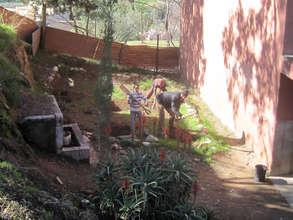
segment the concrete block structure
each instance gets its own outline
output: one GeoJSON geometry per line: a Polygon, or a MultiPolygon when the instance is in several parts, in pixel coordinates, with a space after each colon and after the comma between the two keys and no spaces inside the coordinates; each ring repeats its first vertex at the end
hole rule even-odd
{"type": "Polygon", "coordinates": [[[63,144],[63,115],[56,101],[55,97],[51,95],[47,96],[43,96],[33,95],[24,95],[22,98],[21,117],[19,123],[23,135],[27,142],[33,146],[37,147],[41,150],[54,153],[61,153],[63,144]]]}

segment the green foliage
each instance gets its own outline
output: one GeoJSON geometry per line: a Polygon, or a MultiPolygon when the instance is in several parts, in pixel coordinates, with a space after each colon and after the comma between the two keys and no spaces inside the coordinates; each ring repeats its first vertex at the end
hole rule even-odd
{"type": "Polygon", "coordinates": [[[24,187],[28,182],[20,172],[11,164],[3,160],[0,164],[0,219],[28,219],[33,217],[33,212],[21,202],[15,200],[19,195],[15,194],[14,196],[11,195],[18,191],[18,189],[24,187]]]}
{"type": "Polygon", "coordinates": [[[54,220],[55,217],[54,216],[52,212],[48,211],[45,216],[45,220],[54,220]]]}
{"type": "Polygon", "coordinates": [[[23,141],[22,140],[22,136],[20,132],[15,124],[11,119],[9,115],[5,110],[1,109],[0,110],[0,135],[1,137],[5,137],[10,139],[14,139],[14,138],[19,142],[23,141]]]}
{"type": "Polygon", "coordinates": [[[120,2],[120,4],[118,4],[114,14],[113,13],[114,29],[114,40],[117,41],[122,42],[126,42],[130,40],[135,40],[139,39],[139,26],[140,16],[138,11],[134,10],[132,10],[131,5],[130,3],[126,2],[120,2]]]}
{"type": "Polygon", "coordinates": [[[150,80],[146,80],[139,83],[141,89],[144,90],[151,88],[153,81],[153,79],[148,79],[150,80]]]}
{"type": "Polygon", "coordinates": [[[204,160],[209,163],[210,162],[212,161],[211,158],[212,155],[218,152],[224,151],[228,151],[230,149],[229,145],[225,143],[225,141],[220,137],[212,135],[214,134],[209,134],[207,135],[201,137],[201,138],[194,142],[195,147],[191,150],[194,152],[202,156],[203,156],[204,160]]]}
{"type": "Polygon", "coordinates": [[[37,217],[33,215],[33,212],[24,205],[19,202],[12,200],[6,195],[1,192],[0,193],[0,219],[33,219],[32,216],[37,217]]]}
{"type": "Polygon", "coordinates": [[[10,26],[4,24],[0,24],[0,94],[2,93],[5,97],[8,102],[8,104],[12,106],[16,106],[19,102],[20,77],[18,73],[19,73],[18,68],[9,61],[4,54],[5,50],[7,50],[12,44],[16,42],[17,39],[15,30],[10,26]]]}
{"type": "MultiPolygon", "coordinates": [[[[196,212],[198,219],[207,219],[208,210],[201,213],[197,212],[197,208],[188,203],[192,190],[192,184],[196,180],[196,176],[190,165],[180,156],[173,156],[169,151],[165,151],[163,148],[159,149],[152,147],[142,147],[138,148],[129,148],[128,154],[123,155],[119,166],[114,159],[109,158],[105,163],[98,163],[98,172],[96,179],[99,186],[99,190],[96,201],[99,205],[100,210],[106,216],[119,219],[184,219],[187,215],[192,217],[192,213],[196,212]],[[193,208],[186,212],[182,209],[178,208],[181,205],[188,205],[193,208]]],[[[188,218],[192,220],[197,218],[188,218]]]]}
{"type": "Polygon", "coordinates": [[[18,73],[19,72],[16,66],[10,63],[8,59],[2,54],[0,52],[0,92],[2,92],[5,96],[7,100],[9,105],[16,106],[19,104],[19,99],[20,81],[20,77],[18,73]]]}
{"type": "Polygon", "coordinates": [[[4,52],[10,45],[16,42],[17,38],[16,32],[11,26],[3,24],[0,24],[0,52],[4,52]]]}
{"type": "Polygon", "coordinates": [[[125,97],[124,93],[120,90],[122,89],[120,89],[116,86],[114,86],[113,93],[112,94],[112,98],[117,99],[124,99],[125,97]]]}
{"type": "Polygon", "coordinates": [[[189,203],[184,203],[186,204],[177,204],[179,205],[175,206],[174,211],[168,211],[167,213],[171,215],[176,219],[181,219],[179,218],[183,216],[188,220],[193,220],[212,219],[217,219],[214,213],[206,208],[206,207],[199,206],[197,207],[191,207],[193,206],[189,203]]]}
{"type": "MultiPolygon", "coordinates": [[[[139,34],[139,22],[140,16],[138,11],[132,9],[130,3],[126,1],[118,1],[112,13],[113,25],[113,37],[114,41],[122,42],[126,42],[130,40],[138,40],[139,34]]],[[[102,38],[104,37],[103,28],[104,30],[105,20],[106,17],[105,13],[101,13],[100,10],[97,10],[91,14],[92,20],[95,20],[95,22],[89,22],[89,26],[90,31],[93,35],[94,31],[98,37],[102,38]],[[101,19],[96,19],[98,17],[101,19]]],[[[84,17],[82,20],[83,25],[85,25],[87,18],[84,17]]],[[[102,9],[103,7],[99,8],[102,9]]]]}

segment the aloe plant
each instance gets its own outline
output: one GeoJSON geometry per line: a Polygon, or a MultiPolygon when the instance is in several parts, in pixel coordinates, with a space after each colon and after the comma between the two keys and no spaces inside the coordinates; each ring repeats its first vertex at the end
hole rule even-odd
{"type": "Polygon", "coordinates": [[[196,175],[191,167],[182,157],[177,155],[172,156],[171,152],[163,148],[159,149],[152,147],[142,147],[138,148],[130,148],[127,154],[123,156],[119,166],[114,163],[111,159],[99,164],[99,173],[96,177],[99,184],[99,194],[97,202],[101,205],[98,206],[103,213],[106,213],[116,219],[172,219],[210,219],[208,213],[205,209],[200,209],[188,203],[192,190],[193,183],[197,180],[196,175]]]}

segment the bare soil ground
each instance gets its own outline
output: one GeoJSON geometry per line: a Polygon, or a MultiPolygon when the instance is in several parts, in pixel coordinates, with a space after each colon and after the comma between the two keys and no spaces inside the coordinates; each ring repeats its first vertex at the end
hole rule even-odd
{"type": "MultiPolygon", "coordinates": [[[[206,205],[217,213],[220,219],[255,219],[259,220],[280,219],[286,220],[293,219],[293,211],[288,205],[285,200],[274,187],[269,180],[264,183],[258,183],[254,181],[254,172],[252,168],[253,162],[253,152],[247,145],[234,147],[228,152],[219,153],[215,155],[211,164],[207,164],[201,160],[198,156],[186,152],[185,155],[194,168],[198,175],[201,189],[196,200],[198,204],[202,204],[206,205]]],[[[89,132],[94,133],[97,125],[95,114],[95,108],[93,96],[93,91],[99,71],[96,65],[87,63],[81,59],[44,53],[32,62],[32,68],[38,79],[43,83],[47,83],[47,80],[53,66],[60,65],[59,72],[63,78],[51,87],[57,96],[59,105],[64,116],[64,124],[76,122],[84,133],[89,132]],[[74,87],[70,88],[66,79],[70,77],[74,82],[74,87]],[[74,70],[71,68],[82,68],[78,70],[74,70]]],[[[90,193],[95,191],[96,185],[93,179],[94,171],[87,162],[77,162],[54,155],[50,155],[41,153],[39,158],[38,167],[34,167],[46,180],[49,185],[53,185],[56,189],[68,192],[77,192],[82,191],[90,193]],[[63,184],[61,184],[57,181],[56,177],[62,180],[63,184]]],[[[111,125],[113,130],[112,135],[129,134],[129,117],[115,114],[116,111],[128,110],[127,100],[121,99],[113,99],[113,119],[111,125]]],[[[145,74],[115,73],[114,71],[113,78],[114,83],[130,83],[133,81],[150,79],[156,76],[145,74]]],[[[32,163],[26,166],[34,166],[32,163]]],[[[102,149],[105,151],[112,149],[102,149]]]]}

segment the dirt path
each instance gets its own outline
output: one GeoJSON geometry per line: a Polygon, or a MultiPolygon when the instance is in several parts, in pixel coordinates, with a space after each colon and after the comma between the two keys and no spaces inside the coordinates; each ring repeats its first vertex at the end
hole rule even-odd
{"type": "Polygon", "coordinates": [[[293,211],[289,206],[284,198],[280,194],[272,184],[269,179],[264,183],[259,183],[254,180],[254,171],[251,167],[251,159],[253,155],[247,151],[246,147],[232,147],[231,151],[225,153],[221,153],[215,156],[212,165],[202,165],[198,168],[200,183],[201,181],[201,190],[197,202],[207,205],[217,212],[221,213],[222,219],[241,219],[274,220],[281,219],[285,220],[293,219],[293,211]]]}

